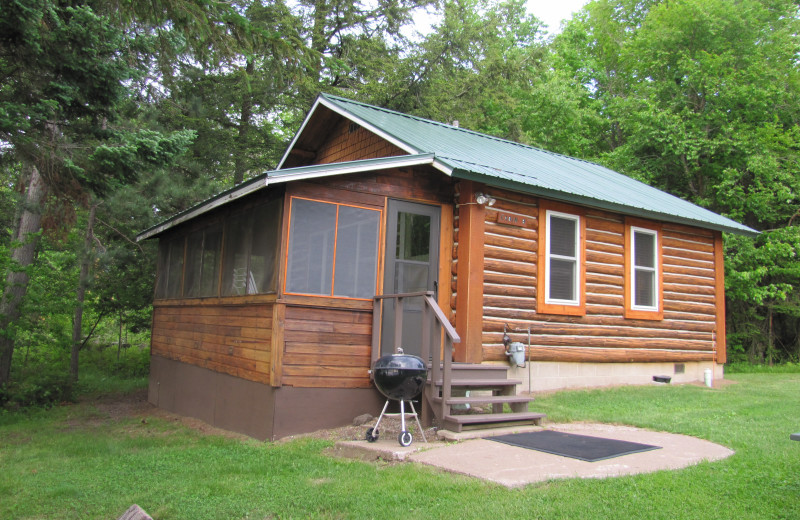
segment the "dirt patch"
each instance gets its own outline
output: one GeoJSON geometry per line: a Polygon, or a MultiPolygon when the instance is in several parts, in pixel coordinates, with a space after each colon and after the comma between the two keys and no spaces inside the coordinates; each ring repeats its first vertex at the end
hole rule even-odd
{"type": "Polygon", "coordinates": [[[147,390],[143,389],[132,393],[120,395],[106,396],[86,401],[83,401],[94,406],[99,413],[112,420],[117,421],[124,418],[137,417],[151,414],[151,412],[157,409],[147,401],[147,390]]]}
{"type": "MultiPolygon", "coordinates": [[[[358,426],[350,425],[337,428],[320,430],[308,433],[289,436],[278,440],[277,443],[283,443],[302,438],[309,438],[336,441],[341,441],[364,440],[368,429],[374,427],[377,417],[362,425],[358,426]]],[[[396,439],[399,435],[401,431],[401,422],[399,418],[393,417],[384,417],[379,427],[379,437],[383,439],[396,439]]],[[[415,438],[421,438],[418,432],[418,429],[412,418],[411,423],[407,420],[407,428],[409,428],[415,438]]],[[[436,440],[436,428],[429,428],[425,430],[425,436],[429,441],[436,440]]]]}
{"type": "Polygon", "coordinates": [[[79,401],[81,405],[93,406],[96,412],[81,420],[72,419],[65,421],[65,428],[69,430],[89,427],[131,419],[138,419],[142,424],[146,424],[152,419],[156,418],[166,421],[176,423],[204,435],[213,435],[244,440],[250,438],[244,435],[214,427],[200,420],[175,414],[156,407],[147,401],[147,390],[143,389],[132,393],[105,396],[79,401]]]}

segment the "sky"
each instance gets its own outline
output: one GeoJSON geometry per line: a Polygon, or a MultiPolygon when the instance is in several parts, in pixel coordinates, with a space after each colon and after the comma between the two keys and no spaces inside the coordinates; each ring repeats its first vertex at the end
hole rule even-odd
{"type": "Polygon", "coordinates": [[[589,0],[527,0],[528,11],[541,20],[548,26],[548,33],[553,34],[559,32],[559,28],[561,20],[571,18],[572,14],[580,10],[589,0]]]}

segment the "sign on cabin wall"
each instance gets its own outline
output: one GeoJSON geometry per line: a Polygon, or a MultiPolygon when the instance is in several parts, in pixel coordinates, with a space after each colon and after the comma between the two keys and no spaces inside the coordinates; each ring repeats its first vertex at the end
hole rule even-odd
{"type": "Polygon", "coordinates": [[[503,212],[498,212],[497,217],[497,223],[520,227],[532,227],[534,219],[533,218],[515,214],[503,212]]]}

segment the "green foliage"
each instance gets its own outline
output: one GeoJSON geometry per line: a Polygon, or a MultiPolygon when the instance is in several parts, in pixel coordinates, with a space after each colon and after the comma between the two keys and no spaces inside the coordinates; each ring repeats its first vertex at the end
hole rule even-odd
{"type": "Polygon", "coordinates": [[[88,370],[109,376],[115,376],[122,380],[127,379],[135,380],[145,378],[149,375],[150,355],[149,348],[144,348],[140,346],[124,344],[122,350],[118,351],[117,345],[111,344],[104,348],[96,346],[86,351],[82,359],[88,370]]]}
{"type": "Polygon", "coordinates": [[[739,362],[737,363],[729,363],[725,365],[725,370],[726,374],[800,374],[800,363],[787,363],[776,365],[755,364],[747,362],[739,362]]]}
{"type": "Polygon", "coordinates": [[[39,363],[23,373],[13,380],[0,388],[0,409],[17,410],[21,408],[40,407],[48,408],[61,403],[73,401],[74,395],[74,389],[65,363],[39,363]]]}

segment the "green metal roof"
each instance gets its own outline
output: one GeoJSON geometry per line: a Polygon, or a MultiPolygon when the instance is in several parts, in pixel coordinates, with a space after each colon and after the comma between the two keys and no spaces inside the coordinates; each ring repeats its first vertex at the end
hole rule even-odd
{"type": "MultiPolygon", "coordinates": [[[[595,163],[573,158],[449,125],[322,93],[306,119],[307,124],[318,105],[323,105],[383,137],[412,155],[433,154],[435,166],[445,173],[454,177],[479,181],[486,184],[636,216],[681,223],[738,234],[754,235],[758,232],[746,226],[595,163]]],[[[280,164],[284,163],[291,150],[291,145],[280,164]]]]}
{"type": "Polygon", "coordinates": [[[600,165],[445,124],[322,93],[318,98],[276,170],[262,174],[196,205],[140,233],[136,240],[151,238],[181,223],[270,185],[304,179],[417,165],[430,165],[447,175],[544,197],[656,220],[680,223],[737,234],[757,235],[755,230],[600,165]],[[290,168],[282,167],[294,146],[320,105],[364,127],[396,145],[410,155],[290,168]]]}

